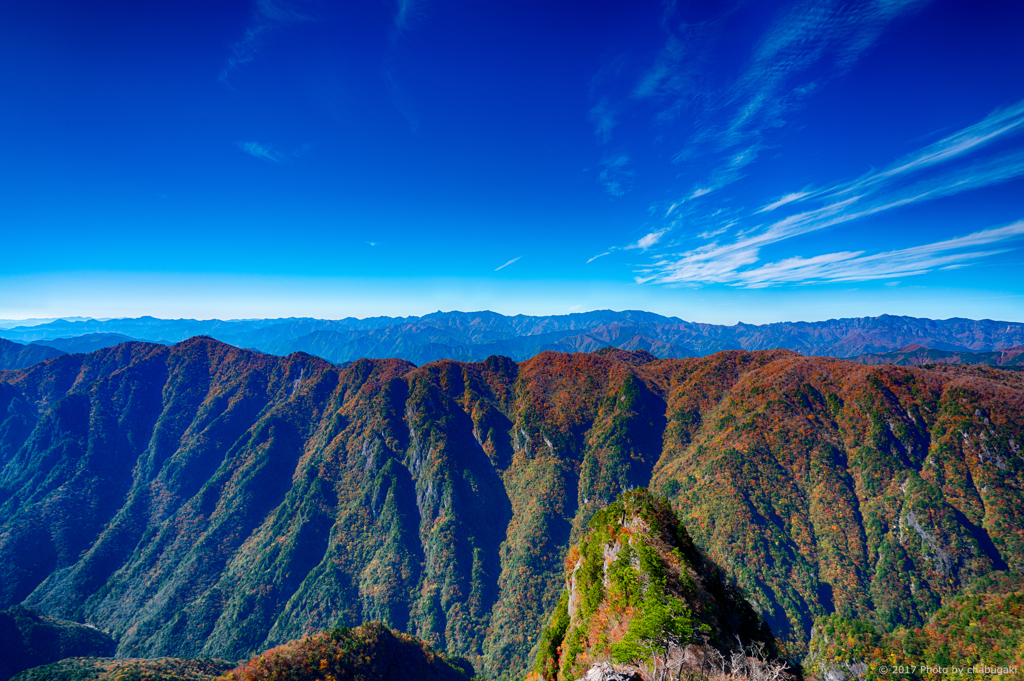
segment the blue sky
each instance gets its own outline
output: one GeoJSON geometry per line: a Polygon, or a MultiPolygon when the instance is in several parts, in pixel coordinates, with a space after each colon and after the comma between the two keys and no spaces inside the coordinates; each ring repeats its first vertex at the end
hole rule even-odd
{"type": "Polygon", "coordinates": [[[716,324],[889,314],[1024,320],[1024,28],[1024,3],[929,0],[766,2],[447,2],[440,0],[169,2],[56,2],[0,3],[0,318],[87,316],[241,317],[406,315],[456,309],[547,315],[594,309],[643,309],[716,324]]]}

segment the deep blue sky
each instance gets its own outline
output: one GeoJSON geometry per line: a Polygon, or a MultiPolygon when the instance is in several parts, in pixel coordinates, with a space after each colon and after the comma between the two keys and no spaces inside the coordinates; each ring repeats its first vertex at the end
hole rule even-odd
{"type": "Polygon", "coordinates": [[[645,309],[694,320],[727,323],[895,314],[1024,320],[1024,4],[1018,0],[831,2],[455,2],[440,0],[113,2],[15,0],[0,3],[0,318],[91,316],[237,317],[406,315],[453,309],[545,314],[604,308],[645,309]]]}

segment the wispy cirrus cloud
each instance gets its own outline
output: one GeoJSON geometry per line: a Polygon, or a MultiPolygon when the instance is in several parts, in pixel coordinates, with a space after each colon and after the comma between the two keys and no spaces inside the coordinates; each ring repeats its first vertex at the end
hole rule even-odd
{"type": "Polygon", "coordinates": [[[589,119],[594,125],[596,134],[603,144],[607,142],[611,139],[612,132],[616,124],[615,113],[606,98],[601,100],[590,110],[589,119]]]}
{"type": "Polygon", "coordinates": [[[283,152],[275,150],[271,145],[262,143],[255,141],[240,141],[235,143],[241,150],[253,157],[277,163],[301,158],[307,154],[311,147],[309,144],[304,144],[290,152],[283,152]]]}
{"type": "MultiPolygon", "coordinates": [[[[730,61],[717,58],[736,33],[733,22],[742,15],[742,2],[726,5],[712,18],[690,23],[682,16],[683,6],[669,2],[662,24],[670,34],[652,64],[636,80],[627,99],[654,107],[654,118],[660,125],[678,125],[690,131],[672,157],[676,163],[712,163],[704,179],[682,194],[684,200],[692,200],[724,188],[742,178],[764,149],[772,147],[770,132],[784,126],[792,113],[803,107],[810,97],[831,81],[845,74],[881,37],[894,22],[923,8],[932,0],[808,0],[792,3],[753,43],[741,69],[722,74],[717,63],[730,61]],[[712,81],[711,71],[721,76],[712,81]]],[[[602,110],[616,110],[627,106],[603,100],[602,110]]]]}
{"type": "Polygon", "coordinates": [[[422,0],[397,0],[395,7],[394,22],[394,28],[397,35],[414,27],[425,15],[425,2],[422,0]]]}
{"type": "Polygon", "coordinates": [[[788,112],[802,105],[805,98],[822,85],[822,79],[832,80],[847,72],[865,52],[874,45],[894,20],[923,8],[931,0],[861,0],[857,2],[843,2],[839,0],[813,0],[794,4],[762,37],[754,49],[749,66],[733,86],[728,102],[734,110],[722,144],[729,147],[759,133],[764,129],[782,125],[788,112]],[[827,76],[814,75],[811,68],[823,62],[830,66],[827,76]]]}
{"type": "Polygon", "coordinates": [[[240,141],[236,144],[241,150],[253,157],[278,163],[283,160],[283,156],[273,151],[269,145],[265,145],[255,141],[240,141]]]}
{"type": "MultiPolygon", "coordinates": [[[[951,269],[965,266],[979,259],[1006,252],[1007,248],[976,250],[980,247],[1024,238],[1024,220],[1002,227],[984,230],[964,236],[913,247],[870,254],[862,252],[838,252],[809,257],[792,257],[751,269],[740,271],[720,270],[722,282],[745,288],[762,288],[777,284],[794,283],[851,282],[874,280],[892,279],[923,274],[938,269],[951,269]]],[[[749,254],[740,254],[740,260],[750,264],[753,260],[741,257],[749,254]]]]}
{"type": "Polygon", "coordinates": [[[601,163],[603,167],[598,177],[606,193],[615,197],[621,197],[631,190],[633,186],[634,172],[630,167],[630,159],[625,153],[612,156],[606,157],[601,163]]]}
{"type": "Polygon", "coordinates": [[[637,249],[645,251],[656,245],[668,230],[665,229],[657,231],[648,233],[633,243],[624,247],[627,249],[637,249]]]}
{"type": "Polygon", "coordinates": [[[625,246],[617,247],[613,247],[604,252],[590,258],[585,262],[588,264],[602,257],[609,255],[613,252],[627,250],[638,250],[645,252],[654,247],[668,231],[668,229],[662,229],[657,231],[647,233],[636,241],[625,246]]]}
{"type": "Polygon", "coordinates": [[[792,192],[772,202],[756,211],[756,213],[762,213],[769,212],[788,204],[805,198],[810,195],[810,192],[792,192]]]}
{"type": "Polygon", "coordinates": [[[522,256],[517,257],[512,259],[501,265],[493,270],[496,272],[501,270],[511,265],[520,260],[522,256]]]}
{"type": "Polygon", "coordinates": [[[393,19],[391,37],[392,57],[387,60],[383,66],[383,77],[395,108],[407,122],[410,133],[418,133],[420,122],[415,102],[410,96],[402,83],[397,55],[404,35],[412,30],[426,18],[426,0],[395,0],[393,7],[393,19]]]}
{"type": "Polygon", "coordinates": [[[246,29],[243,37],[232,46],[232,54],[220,74],[219,80],[225,81],[232,71],[254,60],[258,52],[265,44],[271,34],[280,29],[294,24],[311,21],[312,17],[298,10],[295,4],[284,0],[256,0],[253,7],[250,24],[246,29]]]}
{"type": "MultiPolygon", "coordinates": [[[[945,267],[961,266],[1006,250],[971,250],[990,243],[1015,240],[1022,236],[1021,223],[917,247],[872,254],[863,251],[830,253],[807,257],[797,256],[758,266],[761,248],[792,238],[874,216],[900,208],[1024,177],[1024,152],[1019,143],[1024,127],[1024,101],[993,112],[988,117],[881,169],[822,189],[794,191],[745,216],[740,225],[761,219],[767,214],[795,208],[799,211],[743,230],[730,242],[714,242],[679,253],[664,254],[637,271],[637,281],[661,283],[722,283],[753,288],[783,283],[826,281],[850,281],[915,275],[945,267]],[[1003,148],[994,152],[988,147],[998,140],[1003,148]]],[[[737,224],[737,219],[723,214],[721,227],[705,231],[701,236],[708,237],[722,233],[737,224]]]]}

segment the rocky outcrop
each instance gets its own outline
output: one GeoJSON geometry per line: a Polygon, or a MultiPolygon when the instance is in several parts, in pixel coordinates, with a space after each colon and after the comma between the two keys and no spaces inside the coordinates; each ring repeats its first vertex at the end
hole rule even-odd
{"type": "Polygon", "coordinates": [[[572,547],[565,562],[566,589],[539,641],[534,675],[546,681],[569,681],[587,670],[584,679],[627,679],[639,674],[636,664],[659,678],[680,673],[694,644],[705,646],[712,640],[722,650],[755,644],[758,650],[775,652],[775,643],[771,634],[738,591],[726,584],[721,570],[702,556],[667,503],[642,488],[623,493],[613,504],[595,513],[578,545],[572,547]]]}
{"type": "Polygon", "coordinates": [[[576,681],[643,681],[643,678],[637,669],[629,666],[615,665],[614,666],[606,662],[596,663],[581,677],[576,681]]]}

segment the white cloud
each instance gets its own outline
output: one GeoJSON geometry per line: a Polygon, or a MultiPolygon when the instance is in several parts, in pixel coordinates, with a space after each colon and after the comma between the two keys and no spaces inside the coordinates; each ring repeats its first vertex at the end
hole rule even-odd
{"type": "Polygon", "coordinates": [[[397,0],[394,19],[394,29],[397,34],[410,30],[425,17],[424,0],[397,0]]]}
{"type": "Polygon", "coordinates": [[[505,268],[521,259],[522,256],[519,256],[510,260],[502,265],[494,269],[495,272],[505,268]]]}
{"type": "Polygon", "coordinates": [[[723,227],[718,229],[705,231],[698,234],[697,238],[705,239],[709,239],[719,235],[727,231],[728,227],[723,227]]]}
{"type": "Polygon", "coordinates": [[[766,134],[786,124],[786,119],[824,85],[847,72],[881,37],[893,22],[924,7],[930,0],[873,0],[848,2],[844,0],[806,0],[786,7],[751,47],[745,69],[722,89],[709,88],[706,70],[717,68],[712,60],[727,40],[735,40],[732,19],[743,12],[743,3],[724,4],[715,17],[698,23],[683,22],[675,3],[668,3],[663,22],[670,34],[653,63],[632,87],[631,100],[652,102],[660,107],[655,120],[666,125],[687,114],[693,132],[672,159],[678,163],[701,157],[720,157],[708,177],[697,185],[688,199],[696,199],[741,179],[744,168],[754,162],[767,145],[766,134]]]}
{"type": "Polygon", "coordinates": [[[983,246],[1024,239],[1024,220],[1001,227],[984,230],[963,236],[923,245],[871,254],[862,251],[829,253],[811,257],[795,256],[750,269],[740,269],[757,261],[757,250],[753,248],[728,250],[718,257],[707,261],[696,254],[678,261],[664,263],[666,267],[653,277],[641,277],[642,282],[656,280],[662,283],[707,282],[724,283],[744,288],[758,288],[787,283],[850,282],[889,279],[923,274],[935,270],[961,267],[979,259],[1006,252],[1007,248],[976,250],[983,246]]]}
{"type": "Polygon", "coordinates": [[[756,211],[756,213],[763,213],[772,211],[778,208],[793,202],[798,201],[810,195],[810,192],[794,192],[786,195],[756,211]]]}
{"type": "Polygon", "coordinates": [[[645,251],[657,244],[660,240],[667,230],[661,230],[659,231],[649,233],[642,237],[632,244],[624,247],[628,249],[639,249],[645,251]]]}
{"type": "MultiPolygon", "coordinates": [[[[756,286],[802,281],[842,280],[843,276],[875,278],[919,273],[940,267],[964,264],[999,251],[924,256],[913,250],[891,252],[885,256],[859,253],[839,253],[807,258],[795,257],[755,268],[761,247],[919,203],[990,186],[1024,176],[1024,149],[1005,148],[993,153],[986,146],[1024,131],[1024,101],[994,112],[986,118],[885,167],[823,189],[792,192],[743,217],[748,221],[761,220],[763,215],[794,205],[810,205],[801,211],[740,230],[732,243],[714,243],[673,255],[664,255],[638,273],[643,281],[666,283],[691,282],[712,282],[756,286]],[[917,263],[906,272],[895,266],[897,255],[917,263]]],[[[737,223],[734,215],[724,214],[719,221],[697,236],[705,238],[716,236],[737,223]]],[[[965,243],[957,249],[974,247],[965,243]]]]}
{"type": "Polygon", "coordinates": [[[879,172],[870,173],[855,180],[818,193],[818,195],[837,195],[863,192],[881,184],[891,183],[902,177],[916,173],[980,150],[986,145],[1000,138],[1024,131],[1024,99],[1012,106],[995,111],[981,121],[924,148],[902,159],[879,172]]]}
{"type": "Polygon", "coordinates": [[[224,82],[233,70],[253,60],[271,33],[288,25],[312,20],[312,18],[300,12],[290,3],[280,0],[256,0],[250,25],[246,28],[244,37],[232,46],[232,53],[225,68],[221,72],[219,79],[224,82]]]}
{"type": "Polygon", "coordinates": [[[253,141],[245,142],[240,141],[236,143],[240,149],[254,157],[275,162],[280,162],[284,159],[281,155],[273,151],[268,145],[264,145],[258,142],[253,141]]]}

